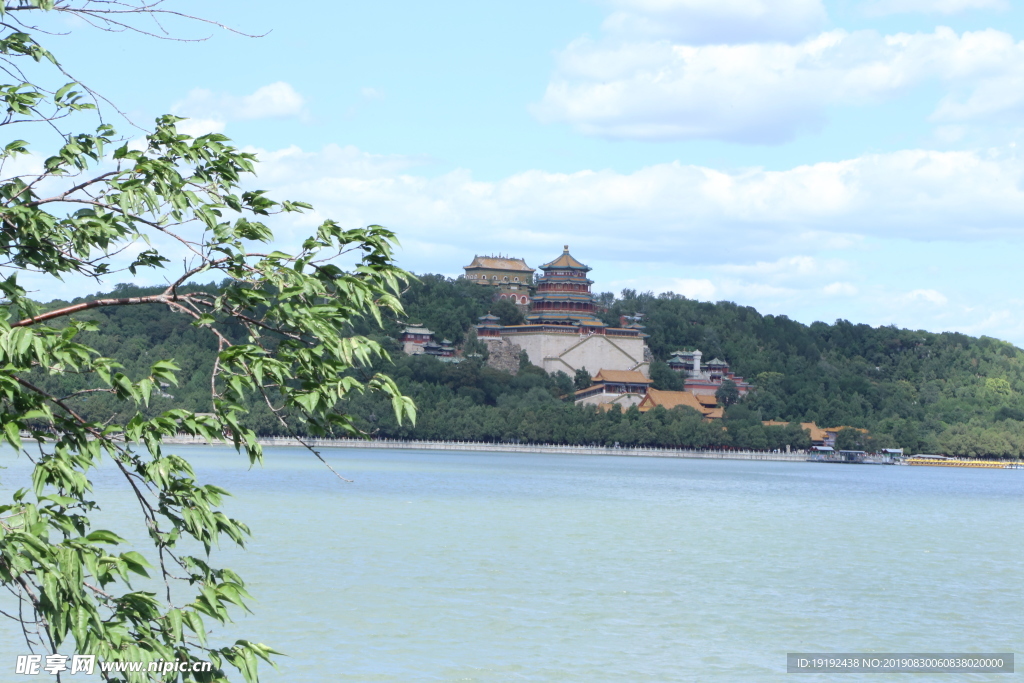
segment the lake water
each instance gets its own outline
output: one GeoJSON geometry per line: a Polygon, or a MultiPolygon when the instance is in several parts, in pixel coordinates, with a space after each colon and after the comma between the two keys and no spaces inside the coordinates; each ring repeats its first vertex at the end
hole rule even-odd
{"type": "MultiPolygon", "coordinates": [[[[234,492],[227,511],[250,524],[255,536],[244,553],[226,549],[216,561],[240,570],[258,602],[226,633],[267,643],[284,652],[278,672],[265,666],[262,681],[298,683],[328,681],[751,681],[828,680],[825,674],[785,674],[786,652],[1024,652],[1023,471],[1005,471],[642,458],[324,449],[334,468],[355,482],[342,483],[304,450],[268,448],[265,468],[249,471],[243,457],[218,447],[175,447],[195,463],[203,479],[234,492]]],[[[18,648],[14,625],[0,620],[0,672],[12,669],[18,648]]],[[[0,497],[6,500],[21,465],[0,452],[0,497]]],[[[1022,674],[918,675],[913,680],[1013,680],[1022,674]]],[[[907,674],[845,674],[839,680],[907,680],[907,674]]],[[[129,505],[119,496],[105,508],[111,526],[129,505]]],[[[102,471],[94,479],[101,492],[115,481],[102,471]]]]}

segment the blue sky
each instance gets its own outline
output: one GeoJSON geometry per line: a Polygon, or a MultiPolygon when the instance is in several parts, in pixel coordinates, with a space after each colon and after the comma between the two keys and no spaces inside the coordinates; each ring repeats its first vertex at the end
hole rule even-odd
{"type": "Polygon", "coordinates": [[[475,254],[501,253],[524,257],[533,267],[555,257],[564,243],[594,268],[595,290],[674,291],[705,300],[729,300],[806,322],[844,318],[857,322],[991,335],[1024,345],[1024,301],[1018,268],[1024,213],[1024,28],[1021,7],[1006,0],[525,0],[513,3],[379,1],[375,3],[309,2],[290,14],[278,3],[223,1],[216,4],[169,0],[169,5],[266,37],[248,38],[184,23],[170,25],[176,35],[211,37],[203,43],[178,43],[77,29],[48,40],[71,70],[142,123],[167,110],[191,117],[191,131],[221,130],[263,158],[257,184],[281,197],[312,201],[316,215],[276,225],[283,249],[295,244],[317,219],[331,217],[352,225],[379,223],[395,229],[403,243],[399,262],[409,270],[457,275],[475,254]]]}

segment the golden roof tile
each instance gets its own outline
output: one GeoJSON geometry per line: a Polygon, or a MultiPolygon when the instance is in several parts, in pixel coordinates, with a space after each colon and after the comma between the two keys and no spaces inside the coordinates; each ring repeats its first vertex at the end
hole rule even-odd
{"type": "Polygon", "coordinates": [[[593,382],[607,382],[633,384],[650,384],[654,381],[645,377],[642,373],[635,371],[611,370],[601,369],[592,379],[593,382]]]}
{"type": "Polygon", "coordinates": [[[813,422],[805,422],[801,424],[801,428],[810,432],[810,437],[812,441],[824,441],[827,437],[826,430],[819,427],[813,422]]]}
{"type": "Polygon", "coordinates": [[[483,256],[475,256],[473,262],[463,269],[480,268],[500,270],[521,271],[533,273],[535,270],[526,264],[524,259],[518,258],[493,257],[483,256]]]}
{"type": "Polygon", "coordinates": [[[704,415],[708,410],[698,402],[696,397],[691,392],[683,391],[676,391],[658,390],[653,388],[648,390],[647,394],[639,405],[639,411],[645,412],[658,406],[663,406],[667,411],[679,406],[684,406],[692,408],[704,415]]]}
{"type": "Polygon", "coordinates": [[[568,245],[565,244],[563,254],[551,262],[540,266],[541,269],[567,268],[580,269],[590,271],[590,267],[583,264],[570,255],[568,245]]]}

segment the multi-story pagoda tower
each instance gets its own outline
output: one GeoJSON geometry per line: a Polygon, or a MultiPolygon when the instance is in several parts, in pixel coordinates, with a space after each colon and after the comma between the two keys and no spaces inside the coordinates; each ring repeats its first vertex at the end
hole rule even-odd
{"type": "Polygon", "coordinates": [[[533,297],[531,313],[526,316],[527,324],[542,324],[565,325],[592,329],[605,328],[605,323],[596,317],[596,306],[591,289],[593,282],[587,275],[591,268],[575,259],[569,252],[569,246],[565,245],[563,254],[550,262],[539,267],[545,273],[536,279],[536,290],[533,297]]]}
{"type": "Polygon", "coordinates": [[[562,371],[572,376],[578,369],[586,369],[592,376],[601,371],[633,371],[643,376],[648,374],[649,355],[641,325],[633,324],[622,327],[609,327],[596,315],[597,309],[588,275],[590,267],[576,260],[565,246],[561,256],[539,268],[545,273],[536,279],[531,311],[522,325],[501,326],[493,316],[485,316],[476,327],[478,338],[488,344],[492,359],[504,354],[516,358],[525,351],[531,363],[551,373],[562,371]]]}

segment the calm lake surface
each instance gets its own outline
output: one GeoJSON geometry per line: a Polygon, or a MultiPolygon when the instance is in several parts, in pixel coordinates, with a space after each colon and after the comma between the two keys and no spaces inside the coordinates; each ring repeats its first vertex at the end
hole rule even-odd
{"type": "MultiPolygon", "coordinates": [[[[267,643],[285,653],[278,672],[264,666],[262,681],[298,683],[329,681],[756,681],[829,680],[825,674],[785,674],[786,652],[1024,652],[1023,471],[1003,471],[643,458],[324,449],[333,466],[355,483],[341,482],[304,450],[269,448],[264,468],[249,470],[245,458],[220,447],[168,447],[194,461],[202,479],[232,491],[228,513],[249,523],[254,535],[246,553],[225,548],[214,563],[239,569],[257,601],[227,634],[267,643]]],[[[0,621],[0,671],[13,673],[18,633],[10,622],[0,621]]],[[[0,450],[0,498],[7,500],[15,477],[25,466],[0,450]]],[[[117,532],[131,502],[119,493],[105,508],[105,525],[117,532]]],[[[1019,674],[915,675],[914,680],[1013,680],[1019,674]]],[[[908,680],[908,674],[844,674],[840,680],[908,680]]],[[[102,470],[93,478],[100,492],[116,484],[111,472],[102,470]]]]}

